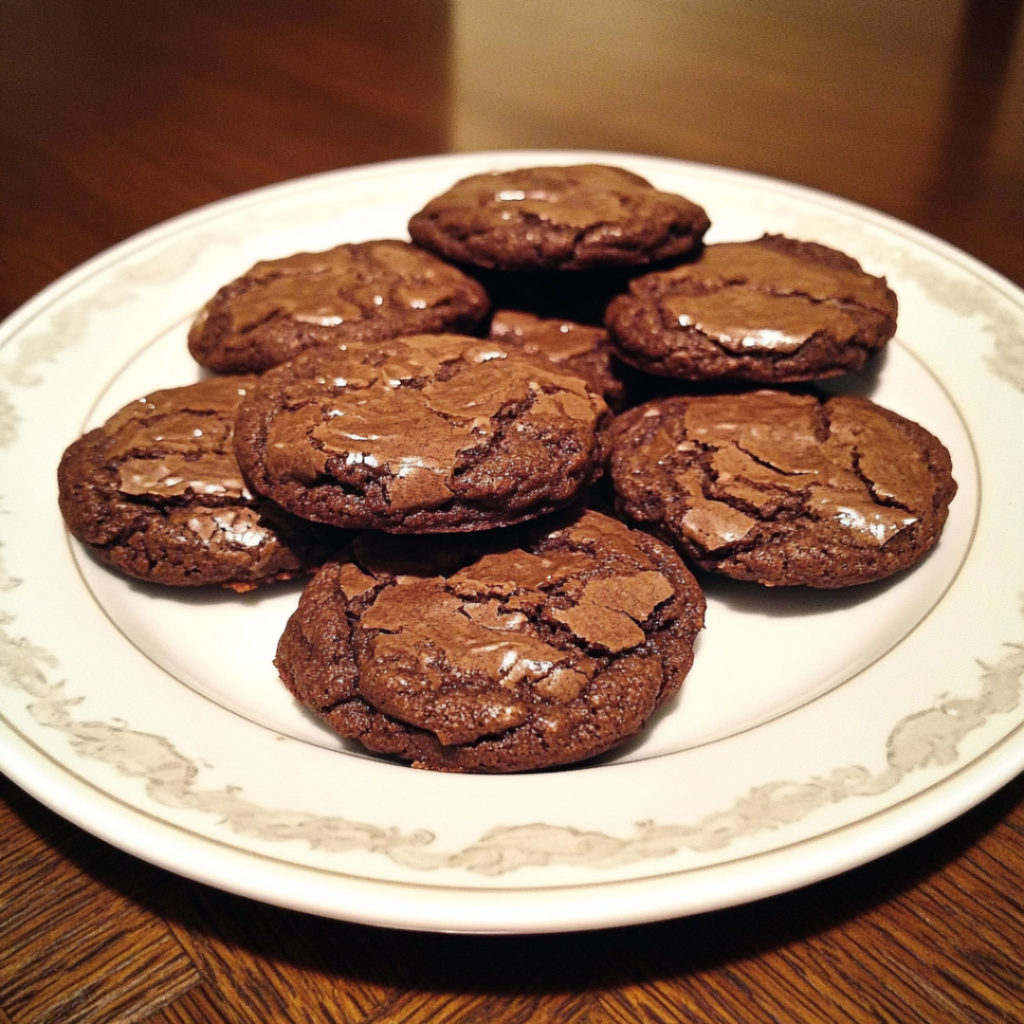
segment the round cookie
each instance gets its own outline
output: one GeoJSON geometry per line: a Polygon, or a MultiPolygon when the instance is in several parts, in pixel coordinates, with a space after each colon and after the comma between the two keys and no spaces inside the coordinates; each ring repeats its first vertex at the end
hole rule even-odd
{"type": "Polygon", "coordinates": [[[673,396],[652,401],[623,413],[609,428],[611,477],[619,509],[672,541],[690,560],[703,569],[771,586],[802,585],[831,589],[877,580],[915,564],[936,544],[956,490],[947,449],[924,428],[863,398],[843,396],[822,400],[814,396],[764,390],[734,395],[673,396]]]}
{"type": "Polygon", "coordinates": [[[286,258],[259,262],[241,277],[221,288],[205,307],[189,330],[189,351],[201,365],[219,372],[261,372],[314,345],[384,339],[406,333],[471,332],[489,312],[489,300],[481,284],[429,253],[399,239],[341,245],[323,253],[301,253],[286,258]]]}
{"type": "Polygon", "coordinates": [[[184,588],[218,583],[240,590],[310,571],[346,540],[340,531],[299,521],[269,500],[253,495],[243,477],[233,452],[233,425],[237,407],[256,377],[222,377],[153,393],[123,408],[102,426],[85,434],[66,449],[58,467],[59,506],[69,530],[103,561],[131,577],[184,588]]]}
{"type": "Polygon", "coordinates": [[[606,403],[581,380],[540,357],[531,357],[497,342],[452,335],[416,335],[342,349],[311,350],[265,375],[239,410],[235,446],[242,467],[256,489],[302,517],[339,526],[402,532],[441,532],[485,529],[529,519],[569,504],[602,472],[604,454],[597,431],[607,413],[606,403]]]}
{"type": "Polygon", "coordinates": [[[703,624],[705,601],[696,583],[674,551],[654,538],[595,512],[574,510],[539,522],[459,539],[362,535],[347,556],[326,564],[307,588],[279,643],[275,665],[292,694],[331,727],[373,751],[403,758],[417,767],[451,771],[514,772],[572,763],[597,755],[637,734],[657,707],[676,694],[692,664],[694,641],[703,624]]]}
{"type": "Polygon", "coordinates": [[[618,374],[605,329],[560,318],[542,318],[527,312],[512,310],[499,310],[492,317],[488,337],[504,344],[519,348],[527,354],[544,356],[556,364],[588,381],[594,390],[602,394],[610,408],[618,410],[626,405],[626,385],[618,374]]]}
{"type": "Polygon", "coordinates": [[[659,191],[642,177],[620,168],[596,165],[520,169],[476,175],[457,182],[449,191],[433,199],[408,222],[409,235],[421,246],[458,263],[502,270],[588,270],[601,267],[642,265],[686,254],[699,244],[710,223],[704,210],[684,197],[659,191]]]}
{"type": "Polygon", "coordinates": [[[628,292],[611,300],[604,318],[619,356],[628,363],[650,373],[695,381],[722,380],[762,383],[796,382],[827,378],[862,367],[896,333],[897,299],[884,280],[867,274],[853,258],[822,245],[769,234],[755,241],[708,245],[695,260],[633,279],[628,292]]]}

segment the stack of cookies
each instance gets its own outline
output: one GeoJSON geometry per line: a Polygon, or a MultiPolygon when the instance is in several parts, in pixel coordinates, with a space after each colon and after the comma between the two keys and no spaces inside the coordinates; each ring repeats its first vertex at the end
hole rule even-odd
{"type": "Polygon", "coordinates": [[[69,447],[59,467],[61,509],[70,530],[102,560],[133,577],[178,586],[219,584],[243,590],[308,572],[314,574],[279,642],[276,663],[287,689],[326,724],[369,749],[437,770],[511,772],[570,764],[601,754],[640,732],[654,710],[677,693],[690,667],[706,604],[692,569],[774,586],[841,587],[876,580],[913,565],[936,543],[955,490],[948,452],[923,428],[862,398],[817,396],[809,383],[861,368],[895,334],[897,306],[893,291],[847,256],[813,242],[776,237],[704,246],[709,217],[699,206],[618,168],[587,165],[498,172],[462,180],[411,217],[411,242],[383,239],[261,263],[214,294],[189,331],[189,351],[215,377],[141,398],[69,447]]]}

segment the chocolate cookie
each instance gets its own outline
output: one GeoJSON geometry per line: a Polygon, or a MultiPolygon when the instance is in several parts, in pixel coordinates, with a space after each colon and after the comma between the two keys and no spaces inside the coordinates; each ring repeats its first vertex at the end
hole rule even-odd
{"type": "Polygon", "coordinates": [[[541,318],[529,313],[512,310],[499,310],[493,316],[489,331],[490,338],[533,355],[541,355],[570,372],[586,379],[614,410],[624,408],[626,401],[626,387],[617,370],[617,360],[613,357],[605,329],[558,318],[541,318]]]}
{"type": "Polygon", "coordinates": [[[302,253],[282,259],[259,262],[241,277],[221,288],[200,314],[190,330],[188,344],[192,356],[204,367],[223,372],[260,372],[287,360],[312,345],[345,343],[356,340],[380,340],[407,333],[471,332],[489,312],[489,301],[482,285],[433,255],[402,240],[380,240],[339,246],[324,253],[302,253]]]}
{"type": "Polygon", "coordinates": [[[292,695],[334,729],[374,751],[399,756],[417,767],[453,771],[512,772],[572,763],[601,753],[637,734],[657,707],[676,694],[692,664],[694,641],[703,624],[704,598],[676,553],[656,539],[597,513],[573,511],[536,523],[464,538],[390,538],[368,533],[356,541],[347,557],[326,564],[304,593],[280,640],[275,664],[292,695]]]}
{"type": "Polygon", "coordinates": [[[131,404],[69,446],[58,465],[59,507],[70,531],[104,561],[133,578],[182,587],[222,584],[242,591],[273,580],[287,579],[316,567],[346,539],[340,531],[299,521],[270,501],[251,494],[233,453],[233,425],[237,407],[256,377],[222,377],[187,386],[158,391],[131,404]]]}
{"type": "Polygon", "coordinates": [[[638,175],[616,167],[585,165],[521,169],[477,175],[458,181],[449,191],[433,199],[408,222],[409,235],[421,246],[456,262],[500,270],[585,270],[601,267],[647,264],[687,253],[699,244],[710,223],[703,209],[681,196],[659,191],[638,175]]]}
{"type": "Polygon", "coordinates": [[[239,410],[235,445],[241,465],[257,489],[302,517],[335,525],[400,532],[440,532],[484,529],[532,518],[573,502],[602,471],[603,450],[597,433],[608,407],[584,382],[540,357],[531,357],[497,342],[452,335],[417,335],[337,350],[311,350],[265,375],[239,410]]]}
{"type": "Polygon", "coordinates": [[[896,333],[897,299],[884,280],[867,274],[853,258],[822,245],[767,234],[757,241],[709,245],[695,260],[633,279],[627,293],[614,298],[608,306],[605,321],[621,359],[646,372],[696,381],[723,380],[765,383],[797,382],[830,377],[861,367],[896,333]]]}
{"type": "Polygon", "coordinates": [[[765,390],[736,395],[661,398],[625,412],[610,426],[610,471],[620,509],[667,537],[700,568],[767,585],[805,585],[830,589],[877,580],[915,564],[937,541],[956,489],[948,450],[924,428],[863,398],[842,396],[828,399],[765,390]]]}

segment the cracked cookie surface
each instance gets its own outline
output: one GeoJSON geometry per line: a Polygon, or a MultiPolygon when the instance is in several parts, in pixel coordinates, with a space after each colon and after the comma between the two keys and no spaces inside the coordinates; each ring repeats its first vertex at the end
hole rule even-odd
{"type": "Polygon", "coordinates": [[[240,409],[235,446],[242,467],[257,489],[304,518],[335,525],[398,532],[441,532],[485,529],[529,519],[569,504],[602,472],[603,452],[598,429],[607,413],[606,403],[580,377],[569,374],[542,357],[531,357],[498,342],[454,335],[417,335],[339,349],[311,350],[266,374],[240,409]]]}
{"type": "Polygon", "coordinates": [[[543,270],[584,270],[616,266],[644,265],[681,255],[698,246],[710,223],[704,210],[686,198],[657,190],[645,179],[623,169],[601,165],[529,168],[475,175],[457,182],[451,189],[427,203],[409,222],[409,234],[419,245],[453,261],[479,267],[510,271],[543,270]]]}
{"type": "Polygon", "coordinates": [[[691,262],[633,279],[628,293],[614,298],[607,308],[605,322],[621,359],[647,372],[697,381],[718,379],[762,383],[798,382],[831,377],[862,366],[896,333],[897,299],[884,280],[867,274],[853,258],[820,244],[767,235],[755,241],[709,245],[691,262]]]}
{"type": "Polygon", "coordinates": [[[359,536],[346,556],[326,564],[306,590],[281,639],[275,664],[294,696],[335,730],[375,751],[395,755],[421,767],[454,771],[510,772],[567,764],[600,754],[638,733],[657,707],[677,694],[692,663],[694,641],[703,623],[704,599],[694,579],[670,546],[597,512],[572,510],[531,524],[464,538],[359,536]]]}
{"type": "Polygon", "coordinates": [[[360,340],[379,340],[405,334],[472,331],[489,312],[489,301],[482,285],[432,254],[405,241],[387,239],[342,245],[320,253],[304,253],[257,263],[241,277],[221,288],[201,312],[189,331],[190,354],[202,365],[220,372],[260,372],[289,359],[310,346],[360,340]]]}
{"type": "Polygon", "coordinates": [[[949,454],[941,442],[921,426],[863,398],[843,396],[828,399],[764,390],[735,395],[671,397],[656,400],[623,413],[609,428],[611,477],[619,510],[670,539],[695,564],[707,570],[768,585],[803,585],[832,588],[878,580],[916,563],[937,541],[956,490],[949,454]]]}
{"type": "Polygon", "coordinates": [[[527,312],[514,310],[498,310],[491,319],[489,338],[522,350],[527,354],[544,356],[560,367],[587,380],[612,409],[622,409],[627,401],[626,386],[620,373],[621,366],[613,355],[606,331],[602,328],[561,318],[543,318],[527,312]]]}
{"type": "Polygon", "coordinates": [[[126,406],[105,423],[68,446],[58,467],[59,506],[69,530],[102,560],[132,577],[173,586],[228,585],[240,590],[310,571],[345,541],[343,532],[303,522],[250,491],[233,452],[233,427],[236,410],[256,377],[218,377],[191,385],[157,391],[126,406]]]}

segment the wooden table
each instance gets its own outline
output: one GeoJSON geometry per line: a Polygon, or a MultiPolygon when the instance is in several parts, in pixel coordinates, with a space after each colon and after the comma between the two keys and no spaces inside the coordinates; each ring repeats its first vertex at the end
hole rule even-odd
{"type": "MultiPolygon", "coordinates": [[[[874,206],[945,238],[1024,286],[1024,18],[1013,0],[935,0],[915,4],[876,0],[792,0],[771,4],[661,0],[309,0],[35,0],[3,5],[0,27],[2,176],[0,314],[5,315],[56,277],[133,232],[222,196],[308,173],[391,158],[479,148],[593,148],[652,153],[738,167],[818,187],[874,206]]],[[[281,910],[204,887],[134,859],[65,822],[4,779],[0,790],[0,1024],[48,1022],[489,1021],[559,1020],[565,1024],[646,1021],[1020,1021],[1024,1014],[1024,776],[959,819],[896,853],[836,878],[747,906],[668,922],[577,934],[494,938],[394,932],[281,910]]]]}

